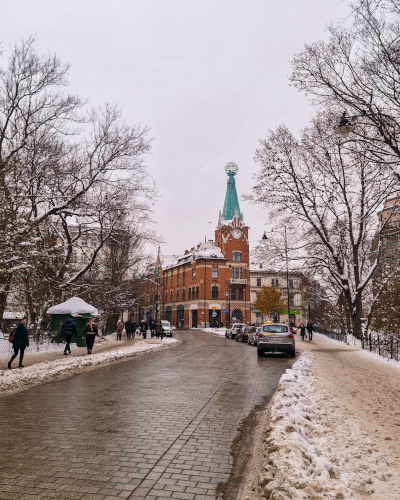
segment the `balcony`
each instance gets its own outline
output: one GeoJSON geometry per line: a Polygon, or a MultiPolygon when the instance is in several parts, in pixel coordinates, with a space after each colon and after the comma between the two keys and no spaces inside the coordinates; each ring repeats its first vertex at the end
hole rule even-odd
{"type": "Polygon", "coordinates": [[[247,285],[247,279],[237,279],[231,278],[229,281],[231,285],[247,285]]]}

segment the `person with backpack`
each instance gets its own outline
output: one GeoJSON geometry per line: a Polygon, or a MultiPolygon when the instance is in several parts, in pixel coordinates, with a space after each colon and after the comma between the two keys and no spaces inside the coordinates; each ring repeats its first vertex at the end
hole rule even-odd
{"type": "Polygon", "coordinates": [[[95,337],[98,333],[98,329],[97,325],[93,322],[92,318],[90,318],[88,323],[85,328],[83,335],[86,336],[87,352],[87,354],[91,354],[93,348],[95,337]]]}
{"type": "Polygon", "coordinates": [[[20,323],[17,327],[12,333],[9,340],[13,345],[14,353],[8,363],[8,369],[11,369],[11,365],[13,360],[17,357],[18,353],[20,354],[19,364],[18,367],[23,368],[22,362],[23,360],[25,348],[29,346],[29,336],[28,331],[26,327],[26,321],[22,319],[20,323]]]}
{"type": "Polygon", "coordinates": [[[310,320],[309,320],[307,324],[307,328],[306,326],[308,332],[309,340],[310,341],[312,341],[313,331],[314,331],[313,326],[310,320]]]}
{"type": "Polygon", "coordinates": [[[298,327],[296,331],[298,331],[300,328],[300,333],[302,341],[304,341],[304,335],[307,339],[306,330],[306,328],[303,323],[300,323],[300,326],[298,327]]]}
{"type": "Polygon", "coordinates": [[[64,336],[66,344],[63,355],[64,354],[65,355],[71,354],[70,344],[72,339],[73,335],[77,336],[77,330],[76,325],[74,319],[71,317],[66,319],[66,320],[62,326],[61,332],[61,336],[64,336]]]}

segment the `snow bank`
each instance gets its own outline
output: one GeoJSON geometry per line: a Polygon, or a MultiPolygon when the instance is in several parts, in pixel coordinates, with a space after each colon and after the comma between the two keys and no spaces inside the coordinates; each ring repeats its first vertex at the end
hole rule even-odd
{"type": "Polygon", "coordinates": [[[358,355],[364,356],[379,362],[392,366],[396,368],[400,368],[400,362],[395,360],[396,359],[391,359],[370,351],[369,350],[361,349],[361,350],[356,352],[357,356],[358,355]]]}
{"type": "Polygon", "coordinates": [[[218,329],[212,328],[204,328],[200,330],[205,332],[212,333],[218,335],[226,337],[225,336],[226,328],[216,328],[218,329]]]}
{"type": "Polygon", "coordinates": [[[96,354],[71,357],[35,364],[22,369],[0,370],[0,394],[6,392],[23,389],[32,386],[56,380],[58,378],[78,373],[88,368],[135,356],[146,351],[154,351],[162,349],[168,344],[174,344],[179,342],[178,340],[169,338],[164,340],[158,344],[150,344],[143,341],[137,341],[133,346],[121,349],[104,352],[96,354]]]}
{"type": "Polygon", "coordinates": [[[52,307],[47,310],[47,314],[52,315],[56,314],[59,315],[64,315],[69,314],[73,316],[78,316],[84,314],[89,314],[95,316],[99,316],[98,310],[94,307],[88,304],[82,299],[78,297],[73,297],[63,303],[56,305],[52,307]]]}
{"type": "Polygon", "coordinates": [[[282,376],[276,393],[272,401],[270,422],[263,439],[264,470],[258,476],[258,493],[265,498],[273,500],[340,499],[354,498],[356,492],[364,496],[372,494],[374,490],[371,486],[375,478],[381,479],[390,476],[387,462],[365,431],[357,422],[345,417],[345,409],[336,401],[331,401],[324,389],[323,384],[316,390],[313,366],[315,358],[311,351],[303,351],[300,359],[282,376]]]}
{"type": "MultiPolygon", "coordinates": [[[[25,355],[30,354],[31,355],[37,353],[59,351],[65,349],[65,343],[60,343],[60,344],[49,341],[42,341],[38,343],[34,342],[31,338],[29,347],[25,349],[25,355]]],[[[0,339],[0,359],[2,358],[6,359],[10,358],[14,351],[13,352],[12,344],[8,340],[0,339]]],[[[70,344],[71,349],[75,349],[77,347],[75,343],[70,344]]]]}

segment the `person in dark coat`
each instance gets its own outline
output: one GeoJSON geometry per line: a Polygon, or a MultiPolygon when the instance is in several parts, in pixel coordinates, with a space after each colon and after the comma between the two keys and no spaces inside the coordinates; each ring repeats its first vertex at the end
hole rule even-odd
{"type": "Polygon", "coordinates": [[[15,331],[14,337],[13,344],[14,353],[8,363],[8,369],[11,369],[11,365],[13,360],[17,357],[19,351],[20,355],[19,364],[19,368],[23,368],[22,362],[24,355],[25,348],[29,346],[29,336],[28,331],[26,327],[26,321],[22,319],[15,331]]]}
{"type": "Polygon", "coordinates": [[[83,335],[86,336],[87,352],[87,354],[91,354],[92,352],[95,336],[98,335],[98,330],[97,325],[93,322],[92,318],[90,318],[88,323],[85,328],[83,335]]]}
{"type": "Polygon", "coordinates": [[[156,327],[156,323],[154,319],[151,319],[149,325],[149,326],[151,333],[151,338],[155,337],[154,336],[155,331],[156,327]]]}
{"type": "Polygon", "coordinates": [[[125,324],[125,328],[128,340],[129,339],[130,339],[132,335],[133,331],[133,327],[132,323],[130,319],[128,319],[128,320],[125,324]]]}
{"type": "Polygon", "coordinates": [[[77,336],[77,332],[76,325],[74,319],[71,317],[66,319],[66,320],[62,326],[61,332],[61,336],[64,336],[66,344],[64,352],[64,355],[68,355],[68,353],[71,354],[70,344],[72,339],[73,335],[77,336]]]}
{"type": "Polygon", "coordinates": [[[155,334],[157,339],[159,339],[159,338],[162,333],[162,329],[163,331],[161,320],[159,320],[156,325],[156,329],[155,334]]]}
{"type": "Polygon", "coordinates": [[[314,331],[313,326],[310,320],[309,320],[306,327],[307,329],[308,334],[309,338],[309,341],[312,341],[313,331],[314,331]]]}
{"type": "Polygon", "coordinates": [[[133,319],[132,324],[133,340],[135,337],[138,326],[137,322],[134,320],[133,319]]]}
{"type": "Polygon", "coordinates": [[[296,331],[298,331],[300,328],[300,333],[302,341],[304,341],[304,335],[307,339],[306,330],[306,328],[303,323],[300,323],[300,326],[298,327],[296,331]]]}
{"type": "Polygon", "coordinates": [[[140,324],[140,331],[143,336],[143,339],[146,339],[146,334],[148,326],[145,320],[142,320],[140,324]]]}

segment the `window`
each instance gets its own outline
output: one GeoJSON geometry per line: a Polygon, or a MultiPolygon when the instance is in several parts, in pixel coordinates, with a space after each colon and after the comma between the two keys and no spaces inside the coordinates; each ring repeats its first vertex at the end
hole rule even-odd
{"type": "Polygon", "coordinates": [[[294,298],[290,298],[289,302],[290,306],[294,306],[294,298]]]}
{"type": "Polygon", "coordinates": [[[236,289],[232,288],[231,291],[231,300],[236,300],[236,289]]]}
{"type": "Polygon", "coordinates": [[[292,278],[291,280],[290,278],[289,283],[289,288],[293,288],[294,283],[292,278]]]}
{"type": "Polygon", "coordinates": [[[86,244],[88,244],[87,240],[82,240],[82,246],[89,246],[86,244]]]}
{"type": "Polygon", "coordinates": [[[234,279],[234,268],[232,268],[232,279],[234,279]]]}
{"type": "Polygon", "coordinates": [[[173,286],[173,276],[171,273],[171,286],[173,286]]]}
{"type": "Polygon", "coordinates": [[[171,289],[170,294],[170,300],[172,303],[173,299],[173,292],[171,289]]]}
{"type": "Polygon", "coordinates": [[[212,269],[212,278],[214,279],[218,279],[218,268],[214,267],[212,269]]]}
{"type": "Polygon", "coordinates": [[[177,278],[177,285],[179,285],[180,277],[180,275],[178,271],[177,278]]]}
{"type": "Polygon", "coordinates": [[[242,279],[242,268],[239,269],[240,279],[242,279]]]}
{"type": "Polygon", "coordinates": [[[176,294],[176,301],[179,301],[179,289],[177,289],[176,294]]]}
{"type": "Polygon", "coordinates": [[[192,280],[193,282],[196,278],[196,269],[194,269],[196,268],[192,269],[192,280]]]}
{"type": "Polygon", "coordinates": [[[243,289],[239,289],[238,292],[238,300],[243,300],[243,289]]]}
{"type": "Polygon", "coordinates": [[[257,287],[261,287],[261,278],[257,278],[257,287]]]}
{"type": "Polygon", "coordinates": [[[235,279],[239,279],[239,268],[235,268],[235,279]]]}
{"type": "Polygon", "coordinates": [[[185,289],[183,289],[182,292],[182,301],[185,301],[185,289]]]}
{"type": "Polygon", "coordinates": [[[239,252],[233,252],[233,261],[241,261],[241,253],[239,252]]]}
{"type": "Polygon", "coordinates": [[[185,271],[183,271],[182,282],[184,285],[185,281],[185,271]]]}
{"type": "Polygon", "coordinates": [[[88,261],[88,259],[86,255],[85,254],[81,254],[81,262],[85,262],[84,263],[88,261]]]}
{"type": "Polygon", "coordinates": [[[197,285],[196,290],[196,299],[199,299],[199,288],[197,285]]]}
{"type": "Polygon", "coordinates": [[[273,287],[277,287],[279,284],[279,283],[278,279],[272,279],[271,282],[272,280],[272,285],[273,287]]]}
{"type": "Polygon", "coordinates": [[[217,286],[213,286],[212,289],[212,299],[218,299],[218,288],[217,286]]]}
{"type": "Polygon", "coordinates": [[[188,300],[191,300],[192,296],[191,298],[192,293],[192,289],[190,287],[188,290],[188,300]]]}
{"type": "Polygon", "coordinates": [[[169,292],[165,291],[165,299],[166,303],[168,299],[168,293],[169,292]]]}

